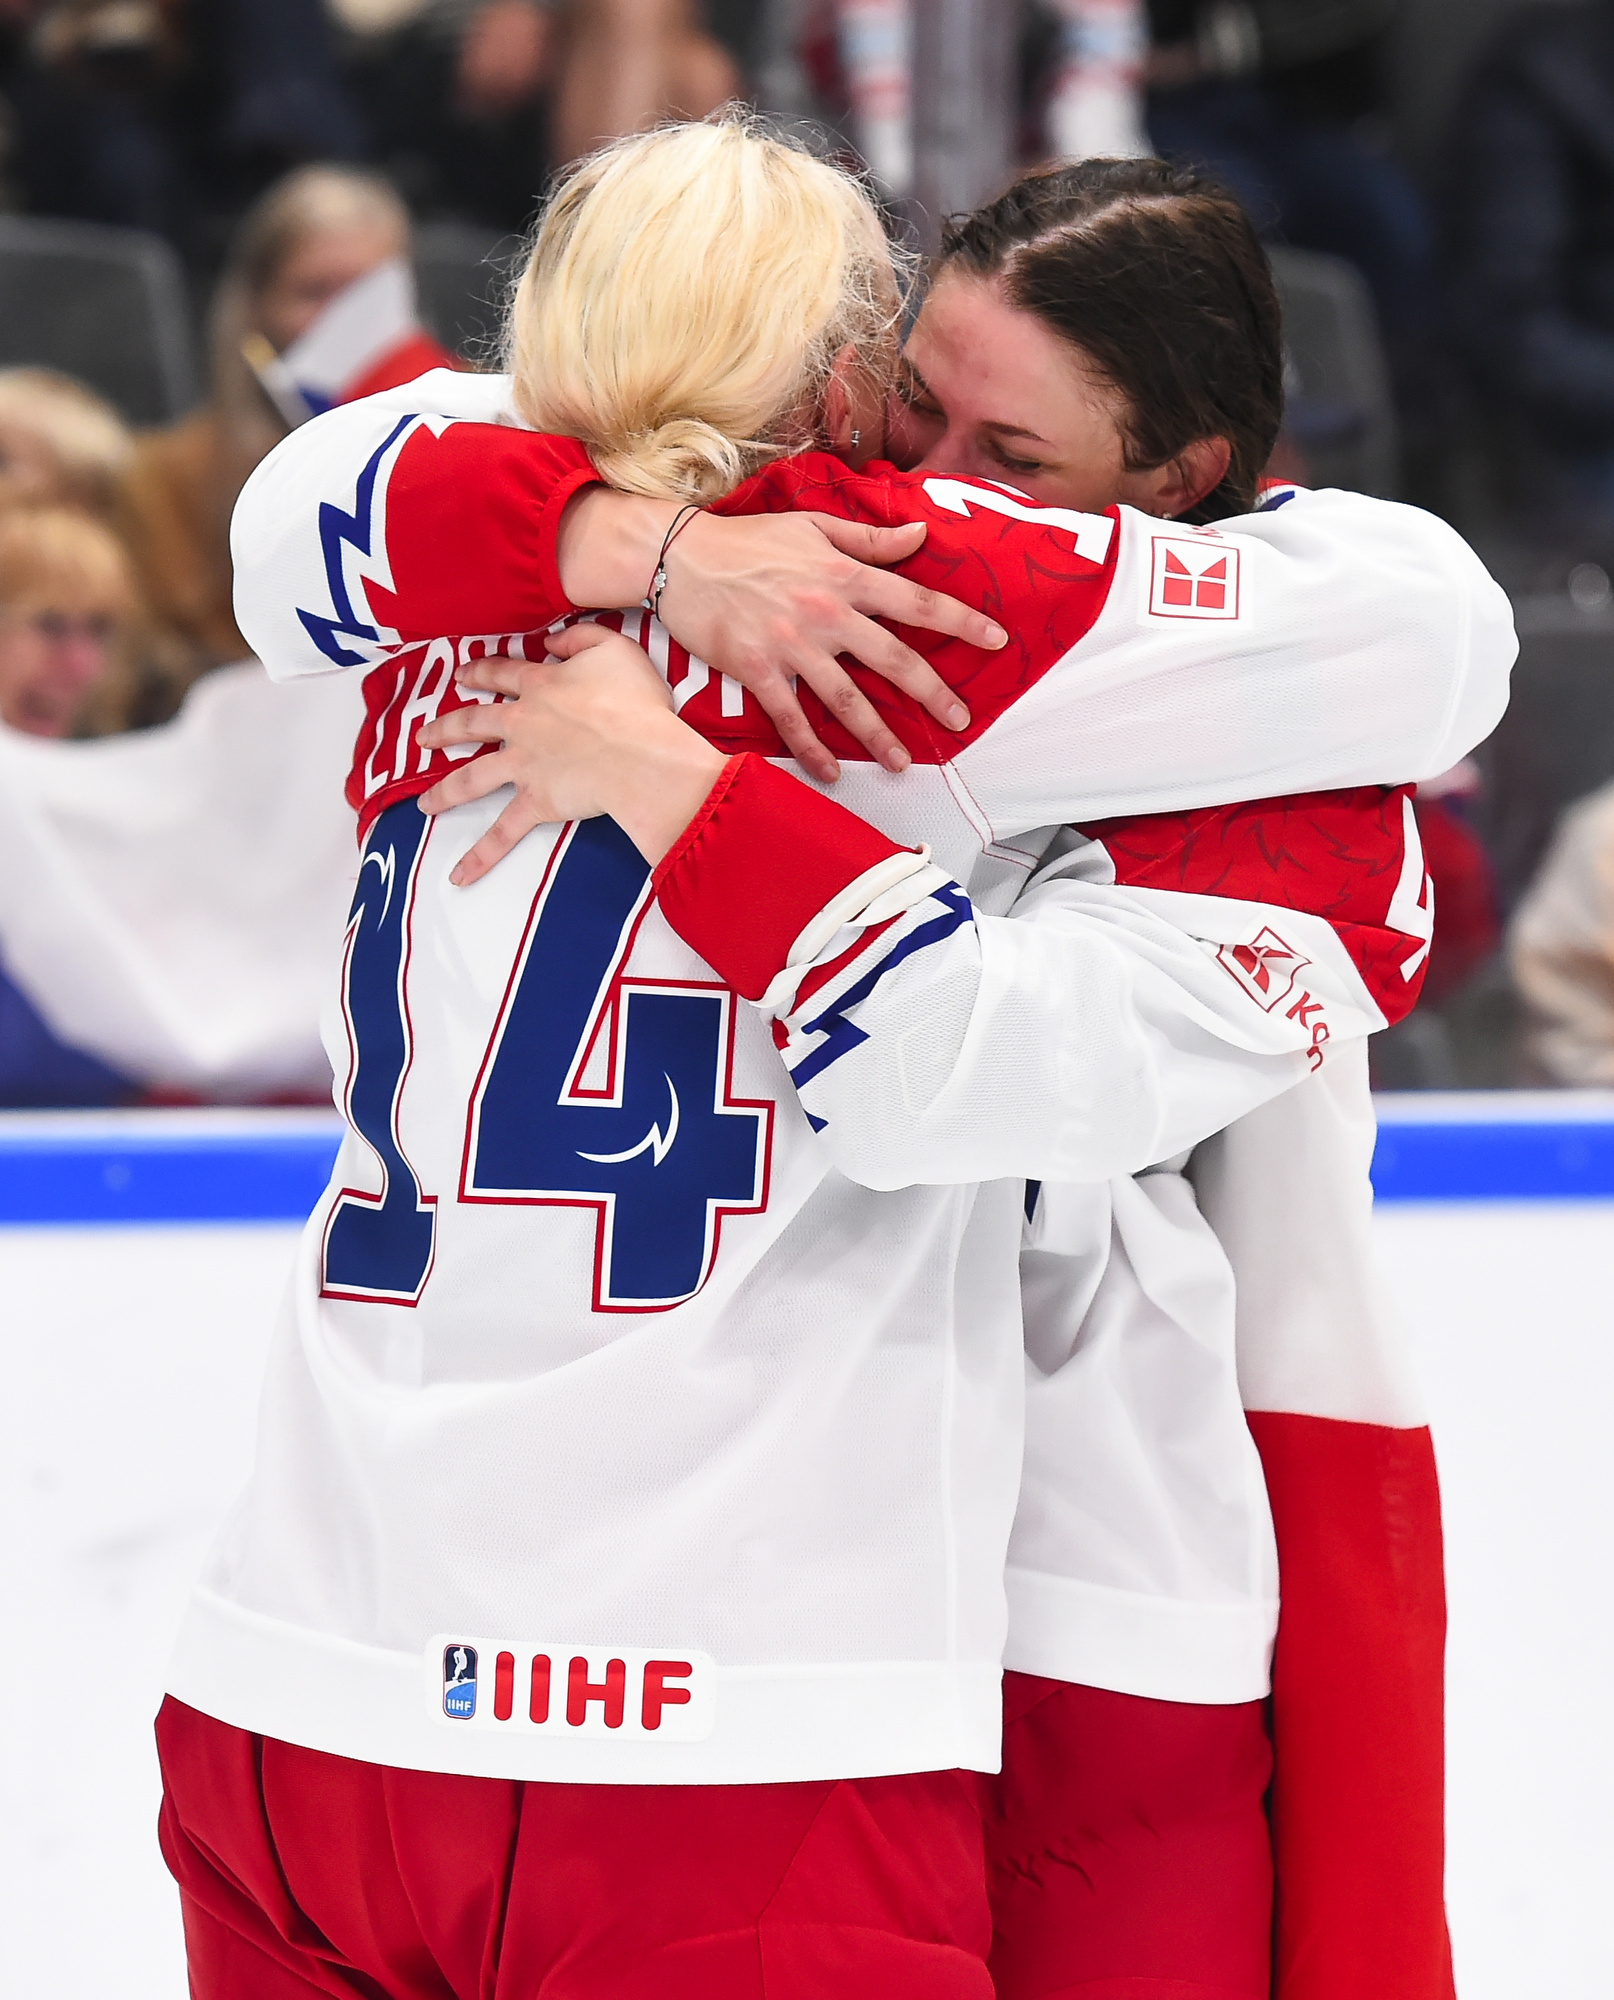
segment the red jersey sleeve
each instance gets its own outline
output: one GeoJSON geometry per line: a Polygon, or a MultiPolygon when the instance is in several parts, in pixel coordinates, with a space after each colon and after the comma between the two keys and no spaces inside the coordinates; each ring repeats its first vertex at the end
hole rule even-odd
{"type": "MultiPolygon", "coordinates": [[[[1190,811],[1084,824],[1080,831],[1106,850],[1119,888],[1221,898],[1320,917],[1330,925],[1387,1023],[1400,1021],[1417,1002],[1427,962],[1434,907],[1409,786],[1355,788],[1190,811]]],[[[1225,951],[1223,964],[1261,1006],[1291,971],[1283,938],[1267,928],[1253,940],[1225,951]]]]}
{"type": "Polygon", "coordinates": [[[438,431],[423,424],[408,438],[392,470],[385,494],[385,543],[392,586],[370,578],[364,586],[373,617],[406,644],[452,634],[539,631],[574,610],[561,585],[556,548],[561,517],[572,495],[599,479],[583,445],[574,439],[540,435],[500,425],[456,422],[438,431]]]}

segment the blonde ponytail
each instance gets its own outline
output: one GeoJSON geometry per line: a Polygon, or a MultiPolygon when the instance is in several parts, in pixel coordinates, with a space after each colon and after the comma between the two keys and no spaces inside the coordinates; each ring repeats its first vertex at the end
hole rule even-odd
{"type": "Polygon", "coordinates": [[[516,408],[535,427],[584,441],[606,482],[628,493],[706,501],[723,496],[769,459],[813,442],[815,410],[836,355],[849,345],[882,384],[892,364],[903,296],[896,263],[867,192],[851,175],[763,131],[747,116],[727,112],[707,122],[667,127],[617,142],[580,164],[547,205],[513,296],[506,343],[516,408]]]}

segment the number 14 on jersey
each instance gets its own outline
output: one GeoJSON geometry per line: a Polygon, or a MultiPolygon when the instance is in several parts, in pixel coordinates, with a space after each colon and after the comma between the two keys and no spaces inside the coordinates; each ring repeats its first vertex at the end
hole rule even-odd
{"type": "MultiPolygon", "coordinates": [[[[613,821],[595,818],[563,830],[539,888],[467,1109],[466,1142],[455,1201],[594,1209],[593,1310],[663,1310],[695,1295],[711,1272],[724,1215],[766,1206],[773,1104],[730,1097],[736,996],[717,982],[642,980],[622,972],[649,900],[648,866],[613,821]]],[[[417,894],[431,824],[409,800],[381,814],[366,843],[345,940],[343,999],[353,1053],[343,1108],[382,1170],[379,1193],[344,1187],[326,1224],[323,1295],[405,1305],[418,1303],[430,1278],[439,1224],[439,1193],[424,1188],[400,1138],[399,1112],[415,1055],[408,991],[417,894]]]]}

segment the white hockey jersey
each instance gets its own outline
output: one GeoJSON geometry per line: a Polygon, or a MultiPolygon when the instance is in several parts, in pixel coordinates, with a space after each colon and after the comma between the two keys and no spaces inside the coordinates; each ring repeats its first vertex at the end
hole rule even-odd
{"type": "MultiPolygon", "coordinates": [[[[1291,922],[1280,966],[1259,907],[1189,892],[1172,915],[1055,862],[1030,895],[1032,921],[1003,920],[1053,821],[1444,769],[1501,707],[1513,645],[1501,594],[1449,530],[1409,510],[1323,494],[1211,534],[1036,508],[1004,491],[793,460],[755,484],[750,501],[931,523],[912,573],[987,603],[1016,637],[992,660],[921,638],[973,705],[973,731],[898,779],[851,761],[839,794],[888,831],[881,835],[755,757],[742,757],[656,883],[610,822],[541,830],[473,890],[449,889],[448,867],[498,810],[494,799],[426,824],[409,800],[447,766],[416,750],[410,724],[456,702],[455,660],[535,643],[559,611],[551,540],[570,449],[502,425],[425,422],[387,396],[308,425],[259,468],[237,515],[238,615],[273,672],[373,662],[352,790],[368,829],[330,1042],[352,1131],[306,1239],[270,1373],[255,1478],[192,1604],[169,1685],[184,1700],[247,1728],[386,1764],[589,1781],[760,1781],[996,1762],[1005,1549],[1018,1486],[1022,1384],[1017,1269],[1023,1188],[982,1174],[1097,1180],[1169,1157],[1385,1018],[1332,925],[1291,922]],[[757,864],[790,853],[785,881],[757,864]]],[[[779,750],[755,706],[638,619],[688,718],[726,748],[779,750]]],[[[1426,912],[1401,942],[1415,961],[1426,912]]]]}

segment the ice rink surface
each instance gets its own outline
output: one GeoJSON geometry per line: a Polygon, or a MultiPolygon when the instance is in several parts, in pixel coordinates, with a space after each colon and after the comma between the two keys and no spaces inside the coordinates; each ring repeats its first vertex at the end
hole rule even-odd
{"type": "MultiPolygon", "coordinates": [[[[12,1690],[0,1739],[0,1993],[65,2000],[181,2000],[186,1988],[177,1905],[153,1836],[158,1784],[150,1731],[171,1631],[215,1524],[249,1465],[257,1380],[297,1230],[281,1223],[0,1228],[7,1384],[0,1406],[0,1566],[12,1690]]],[[[1411,1322],[1434,1414],[1445,1500],[1450,1590],[1450,1903],[1461,2000],[1602,2000],[1614,1982],[1614,1478],[1614,1199],[1402,1203],[1380,1205],[1378,1228],[1384,1264],[1411,1322]]]]}

